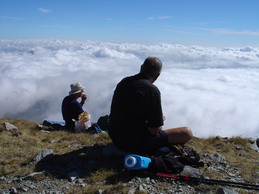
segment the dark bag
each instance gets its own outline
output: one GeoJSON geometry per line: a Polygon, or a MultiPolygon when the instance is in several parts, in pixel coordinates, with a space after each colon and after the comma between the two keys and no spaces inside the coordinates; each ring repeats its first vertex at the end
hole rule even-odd
{"type": "Polygon", "coordinates": [[[100,128],[104,131],[108,131],[109,129],[109,121],[110,123],[109,116],[107,115],[103,116],[102,116],[98,119],[97,123],[100,128]]]}
{"type": "Polygon", "coordinates": [[[180,162],[185,165],[189,165],[195,167],[200,166],[199,160],[200,162],[200,157],[198,153],[192,148],[188,146],[184,146],[178,145],[179,146],[173,145],[175,146],[171,146],[171,154],[175,155],[175,156],[178,160],[180,162]]]}
{"type": "Polygon", "coordinates": [[[170,154],[167,155],[155,157],[151,157],[152,159],[152,161],[149,166],[149,170],[153,172],[160,172],[173,173],[178,173],[182,171],[184,167],[184,165],[180,162],[177,159],[174,155],[170,154]]]}
{"type": "Polygon", "coordinates": [[[48,130],[64,130],[65,128],[65,122],[54,121],[48,120],[44,120],[42,124],[43,125],[48,127],[48,130]]]}
{"type": "Polygon", "coordinates": [[[203,166],[203,162],[200,162],[200,157],[199,155],[194,149],[187,146],[181,147],[183,146],[171,146],[170,148],[170,152],[164,155],[156,156],[151,156],[152,160],[151,165],[150,163],[149,170],[155,172],[176,173],[180,173],[183,169],[185,165],[189,165],[193,167],[196,167],[203,166]]]}
{"type": "Polygon", "coordinates": [[[102,132],[102,130],[99,126],[99,125],[95,123],[96,124],[92,124],[92,126],[87,129],[86,132],[90,133],[91,134],[97,134],[102,132]]]}

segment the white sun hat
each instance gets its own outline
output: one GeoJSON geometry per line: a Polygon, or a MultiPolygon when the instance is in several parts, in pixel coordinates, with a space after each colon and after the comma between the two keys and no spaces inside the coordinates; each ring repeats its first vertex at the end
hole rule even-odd
{"type": "Polygon", "coordinates": [[[70,85],[71,91],[70,90],[69,95],[75,94],[78,93],[83,92],[85,87],[80,83],[78,82],[79,83],[74,83],[70,85]]]}

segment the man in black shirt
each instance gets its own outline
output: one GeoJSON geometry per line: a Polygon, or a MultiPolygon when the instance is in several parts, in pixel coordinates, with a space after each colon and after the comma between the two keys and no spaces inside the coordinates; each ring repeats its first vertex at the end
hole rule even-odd
{"type": "Polygon", "coordinates": [[[190,129],[186,127],[174,128],[175,129],[162,130],[164,117],[162,112],[160,92],[158,88],[153,84],[161,73],[162,65],[161,61],[155,57],[148,57],[141,67],[140,73],[123,79],[117,86],[114,92],[111,106],[110,119],[110,125],[109,134],[114,144],[123,151],[138,154],[146,154],[154,152],[162,147],[168,146],[171,144],[184,144],[190,140],[192,136],[192,133],[190,129]]]}

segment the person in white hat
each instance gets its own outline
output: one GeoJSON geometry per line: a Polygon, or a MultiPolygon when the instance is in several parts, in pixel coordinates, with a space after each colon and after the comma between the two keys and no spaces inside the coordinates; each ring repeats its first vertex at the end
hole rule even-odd
{"type": "Polygon", "coordinates": [[[70,89],[69,95],[64,98],[62,104],[62,115],[66,125],[66,129],[73,131],[74,131],[75,126],[75,122],[72,120],[78,120],[78,116],[83,112],[84,112],[83,107],[84,104],[86,99],[87,99],[87,95],[84,92],[84,87],[81,83],[77,82],[79,83],[74,83],[70,85],[71,91],[70,89]],[[79,104],[78,99],[81,98],[81,102],[79,104]]]}

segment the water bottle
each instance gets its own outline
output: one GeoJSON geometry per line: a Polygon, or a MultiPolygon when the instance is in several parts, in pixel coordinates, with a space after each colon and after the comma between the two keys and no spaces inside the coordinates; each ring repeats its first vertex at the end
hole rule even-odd
{"type": "Polygon", "coordinates": [[[151,159],[150,158],[138,155],[130,154],[132,155],[126,155],[124,158],[124,167],[128,169],[135,170],[145,169],[148,168],[149,164],[151,161],[151,159]]]}

